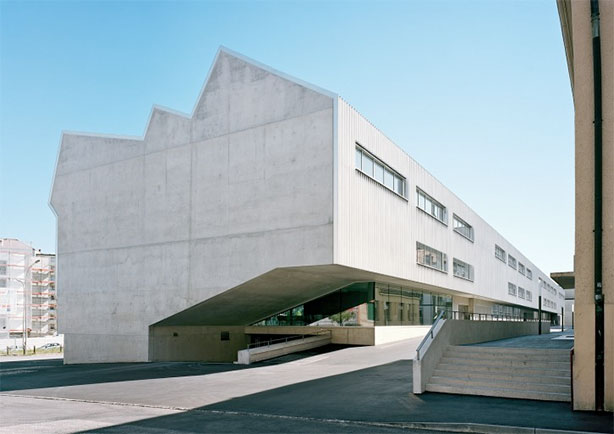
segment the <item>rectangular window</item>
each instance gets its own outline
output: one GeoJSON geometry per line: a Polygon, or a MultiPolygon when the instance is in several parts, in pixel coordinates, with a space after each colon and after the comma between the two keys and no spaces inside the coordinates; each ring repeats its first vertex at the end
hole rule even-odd
{"type": "Polygon", "coordinates": [[[526,275],[529,280],[532,280],[532,273],[531,269],[528,269],[527,267],[526,271],[526,275]]]}
{"type": "Polygon", "coordinates": [[[438,220],[443,223],[447,225],[447,209],[442,204],[438,202],[419,188],[417,188],[417,207],[438,220]]]}
{"type": "Polygon", "coordinates": [[[523,275],[525,275],[525,266],[521,263],[519,261],[518,266],[518,272],[523,275]]]}
{"type": "Polygon", "coordinates": [[[474,241],[474,232],[473,227],[459,217],[455,214],[453,214],[453,230],[471,241],[474,241]]]}
{"type": "Polygon", "coordinates": [[[369,155],[363,151],[362,156],[362,171],[368,175],[372,177],[373,177],[373,158],[369,155]]]}
{"type": "Polygon", "coordinates": [[[357,169],[362,170],[362,152],[360,148],[356,148],[355,153],[355,165],[357,169]]]}
{"type": "Polygon", "coordinates": [[[466,279],[472,281],[474,280],[474,270],[473,266],[456,258],[453,258],[453,272],[454,276],[466,279]]]}
{"type": "Polygon", "coordinates": [[[355,163],[356,169],[367,175],[379,183],[402,197],[406,198],[406,179],[388,166],[383,162],[358,145],[357,144],[355,152],[355,163]]]}
{"type": "Polygon", "coordinates": [[[508,294],[514,296],[516,296],[517,292],[517,288],[516,285],[510,282],[508,282],[508,294]]]}
{"type": "Polygon", "coordinates": [[[532,292],[528,290],[526,290],[525,293],[525,297],[527,301],[532,301],[532,292]]]}
{"type": "Polygon", "coordinates": [[[7,279],[0,279],[0,288],[6,288],[7,286],[7,279]]]}
{"type": "Polygon", "coordinates": [[[384,169],[383,165],[376,161],[375,160],[374,176],[375,180],[383,184],[384,182],[384,169]]]}
{"type": "Polygon", "coordinates": [[[416,243],[417,251],[417,263],[443,272],[447,273],[447,256],[446,254],[435,249],[425,245],[419,242],[416,243]]]}
{"type": "Polygon", "coordinates": [[[513,256],[509,255],[508,256],[508,264],[511,268],[516,269],[517,267],[517,262],[515,258],[513,256]]]}
{"type": "Polygon", "coordinates": [[[495,245],[495,257],[504,262],[506,262],[506,253],[504,249],[497,245],[495,245]]]}
{"type": "Polygon", "coordinates": [[[518,297],[522,299],[525,299],[525,291],[522,287],[518,287],[518,297]]]}

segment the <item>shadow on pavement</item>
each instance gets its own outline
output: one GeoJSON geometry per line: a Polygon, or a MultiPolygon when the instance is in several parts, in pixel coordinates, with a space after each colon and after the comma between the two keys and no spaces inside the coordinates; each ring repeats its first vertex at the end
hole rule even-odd
{"type": "Polygon", "coordinates": [[[70,386],[114,382],[190,376],[199,376],[242,369],[246,369],[282,363],[340,349],[346,347],[338,345],[329,345],[247,366],[230,363],[170,362],[80,364],[64,365],[62,359],[19,361],[0,362],[0,392],[4,392],[43,388],[70,386]]]}
{"type": "Polygon", "coordinates": [[[613,429],[612,415],[589,412],[572,412],[569,404],[563,403],[429,393],[414,396],[411,392],[411,361],[404,360],[367,369],[305,382],[238,398],[180,413],[123,424],[87,432],[116,433],[136,433],[151,430],[182,432],[360,432],[387,432],[388,428],[379,429],[372,426],[366,431],[359,425],[348,425],[343,429],[331,428],[331,420],[398,423],[407,422],[462,423],[486,424],[610,433],[613,429]],[[327,430],[320,431],[319,423],[327,423],[327,430]]]}

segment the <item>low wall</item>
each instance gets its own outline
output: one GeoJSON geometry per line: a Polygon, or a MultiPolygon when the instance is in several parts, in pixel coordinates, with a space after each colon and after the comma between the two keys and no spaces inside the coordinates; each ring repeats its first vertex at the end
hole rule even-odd
{"type": "Polygon", "coordinates": [[[237,352],[247,347],[248,340],[244,330],[245,326],[171,326],[155,327],[151,326],[149,334],[149,361],[194,361],[217,362],[233,362],[237,360],[237,352]]]}
{"type": "Polygon", "coordinates": [[[374,344],[377,345],[393,342],[401,340],[419,337],[424,337],[430,329],[430,326],[375,326],[374,344]]]}
{"type": "MultiPolygon", "coordinates": [[[[427,384],[446,349],[450,345],[460,345],[484,342],[520,336],[538,334],[538,322],[492,321],[446,320],[443,325],[420,359],[413,359],[413,390],[415,394],[424,393],[427,384]]],[[[550,333],[550,323],[542,320],[542,334],[550,333]]]]}
{"type": "Polygon", "coordinates": [[[323,346],[331,343],[331,338],[329,334],[324,336],[314,336],[271,345],[249,349],[245,349],[238,351],[238,355],[237,359],[239,364],[247,364],[270,359],[293,353],[323,346]]]}

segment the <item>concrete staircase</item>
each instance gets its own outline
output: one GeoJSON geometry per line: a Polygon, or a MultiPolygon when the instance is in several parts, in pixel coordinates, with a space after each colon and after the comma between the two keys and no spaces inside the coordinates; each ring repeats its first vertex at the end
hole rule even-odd
{"type": "Polygon", "coordinates": [[[569,350],[560,349],[512,348],[476,346],[448,346],[426,387],[427,391],[433,392],[500,397],[538,400],[571,402],[571,387],[569,350]]]}

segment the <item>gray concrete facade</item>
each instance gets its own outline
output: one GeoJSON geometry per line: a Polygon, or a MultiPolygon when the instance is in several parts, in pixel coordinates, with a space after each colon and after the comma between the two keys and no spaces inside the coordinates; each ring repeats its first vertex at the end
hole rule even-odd
{"type": "Polygon", "coordinates": [[[69,133],[63,135],[50,202],[57,215],[59,309],[63,318],[60,331],[65,334],[65,363],[97,361],[148,361],[148,326],[274,268],[332,263],[333,97],[288,80],[223,49],[219,51],[192,117],[184,116],[154,107],[144,138],[121,138],[69,133]]]}

